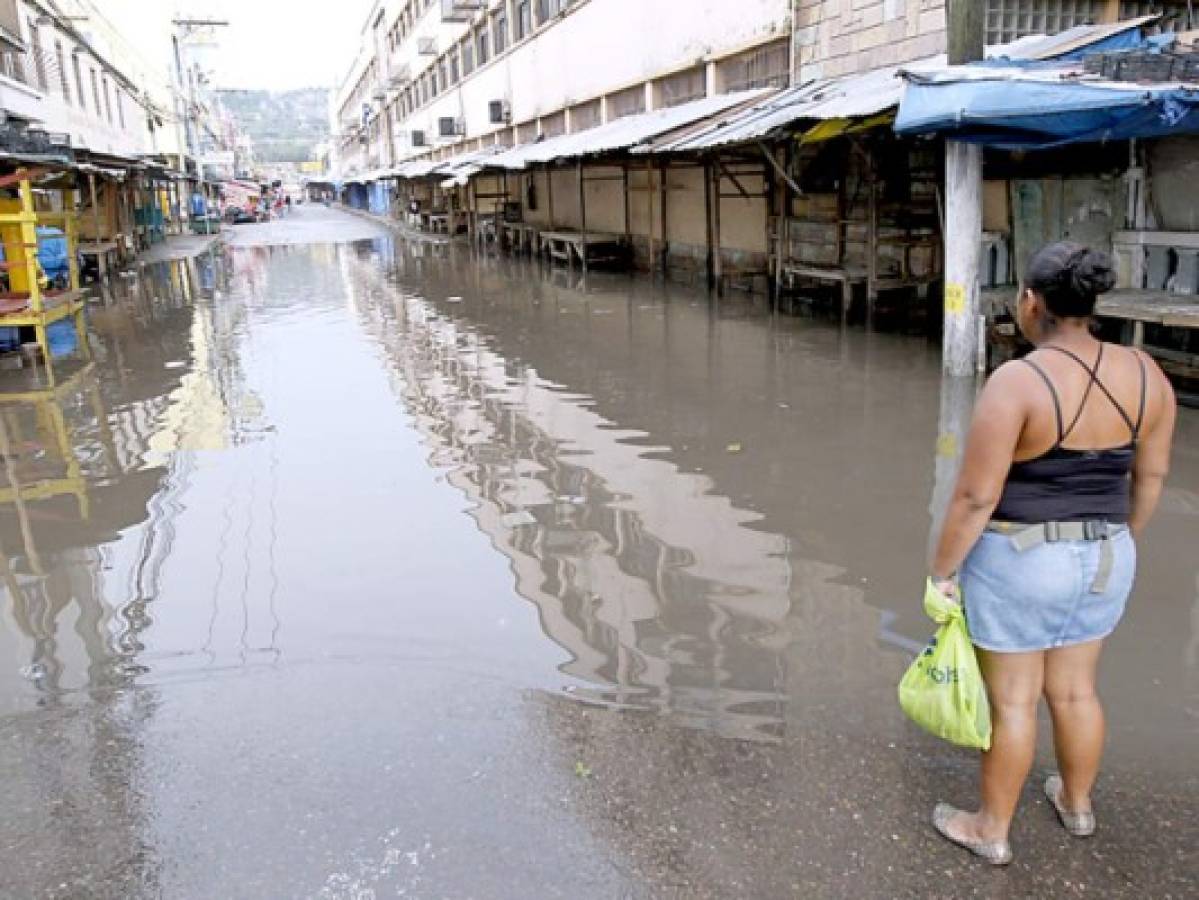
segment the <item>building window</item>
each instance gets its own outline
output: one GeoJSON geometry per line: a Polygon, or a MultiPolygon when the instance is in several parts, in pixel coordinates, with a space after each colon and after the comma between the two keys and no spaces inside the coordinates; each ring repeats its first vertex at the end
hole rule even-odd
{"type": "Polygon", "coordinates": [[[481,67],[487,63],[489,59],[489,36],[486,28],[481,28],[478,33],[476,43],[477,48],[478,64],[481,67]]]}
{"type": "Polygon", "coordinates": [[[560,111],[556,113],[541,119],[540,128],[541,134],[546,138],[550,138],[565,134],[566,128],[565,111],[560,111]]]}
{"type": "Polygon", "coordinates": [[[537,16],[539,24],[544,24],[559,13],[563,9],[568,5],[568,0],[537,0],[537,16]]]}
{"type": "Polygon", "coordinates": [[[757,48],[721,61],[717,64],[718,82],[726,92],[773,87],[785,87],[788,81],[790,43],[784,40],[757,48]]]}
{"type": "Polygon", "coordinates": [[[32,49],[32,53],[37,81],[36,82],[38,88],[45,92],[48,88],[45,61],[41,43],[40,29],[33,20],[28,20],[32,49]]]}
{"type": "Polygon", "coordinates": [[[61,41],[56,41],[56,57],[59,73],[61,91],[64,101],[69,104],[71,101],[71,96],[63,46],[61,41]]]}
{"type": "Polygon", "coordinates": [[[458,51],[454,50],[449,57],[449,84],[457,84],[460,79],[460,67],[458,51]]]}
{"type": "Polygon", "coordinates": [[[462,73],[464,77],[470,74],[474,68],[474,45],[469,36],[462,44],[461,50],[462,68],[462,73]]]}
{"type": "Polygon", "coordinates": [[[531,143],[537,139],[538,131],[538,127],[535,121],[523,123],[517,127],[517,143],[522,144],[531,143]]]}
{"type": "Polygon", "coordinates": [[[595,127],[601,123],[601,101],[597,99],[572,107],[570,117],[571,131],[576,132],[595,127]]]}
{"type": "Polygon", "coordinates": [[[80,60],[78,55],[73,53],[72,60],[79,104],[81,108],[86,109],[85,93],[80,60]]]}
{"type": "Polygon", "coordinates": [[[113,119],[108,77],[102,77],[104,105],[108,122],[112,125],[113,119]]]}
{"type": "Polygon", "coordinates": [[[501,9],[494,14],[492,21],[493,43],[495,55],[501,54],[506,50],[508,42],[508,21],[506,11],[501,9]]]}
{"type": "Polygon", "coordinates": [[[645,88],[641,86],[636,86],[613,94],[608,97],[608,111],[610,120],[644,112],[646,107],[645,100],[645,88]]]}
{"type": "Polygon", "coordinates": [[[697,67],[658,80],[655,84],[661,106],[668,107],[679,105],[706,96],[706,74],[703,67],[697,67]]]}
{"type": "Polygon", "coordinates": [[[533,29],[532,14],[532,0],[518,0],[516,8],[516,40],[520,40],[530,35],[533,29]]]}
{"type": "Polygon", "coordinates": [[[101,118],[102,112],[100,96],[99,81],[96,69],[90,69],[92,91],[94,102],[94,110],[97,118],[101,118]]]}
{"type": "Polygon", "coordinates": [[[1036,34],[1053,34],[1076,26],[1101,21],[1103,16],[1105,0],[987,0],[986,19],[986,40],[988,44],[1006,43],[1024,36],[1036,34]]]}
{"type": "Polygon", "coordinates": [[[116,103],[120,125],[122,129],[126,128],[125,119],[123,109],[123,95],[121,90],[118,87],[115,91],[116,97],[116,103]]]}

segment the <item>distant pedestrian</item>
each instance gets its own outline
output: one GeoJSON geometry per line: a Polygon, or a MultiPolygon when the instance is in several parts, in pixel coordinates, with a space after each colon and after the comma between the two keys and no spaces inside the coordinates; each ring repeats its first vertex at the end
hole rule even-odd
{"type": "Polygon", "coordinates": [[[1107,255],[1065,241],[1045,247],[1032,257],[1017,300],[1016,317],[1021,331],[1037,348],[1030,355],[996,370],[978,401],[963,464],[931,570],[940,591],[964,602],[968,627],[979,656],[992,712],[992,747],[982,755],[980,809],[970,814],[939,803],[933,822],[942,835],[995,865],[1010,862],[1009,827],[1034,757],[1039,697],[1045,696],[1051,714],[1059,773],[1049,776],[1043,788],[1065,829],[1078,838],[1092,834],[1095,826],[1091,794],[1097,776],[1104,739],[1104,715],[1095,692],[1095,674],[1103,641],[1119,623],[1133,583],[1136,555],[1134,543],[1155,511],[1167,472],[1176,411],[1172,388],[1155,362],[1142,351],[1099,342],[1090,331],[1097,296],[1114,287],[1115,275],[1107,255]]]}

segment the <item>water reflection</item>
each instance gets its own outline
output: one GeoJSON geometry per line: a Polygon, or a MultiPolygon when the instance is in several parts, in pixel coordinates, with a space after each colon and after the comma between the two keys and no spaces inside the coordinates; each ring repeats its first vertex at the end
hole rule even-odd
{"type": "Polygon", "coordinates": [[[129,683],[146,669],[138,658],[144,647],[142,636],[151,625],[150,604],[157,594],[157,575],[173,544],[172,520],[187,479],[188,458],[174,455],[180,433],[212,435],[218,430],[205,420],[223,406],[219,390],[198,388],[197,383],[238,380],[228,358],[209,358],[217,308],[204,302],[216,289],[219,261],[209,256],[149,269],[97,295],[90,309],[93,360],[69,359],[58,365],[58,385],[45,388],[37,371],[8,372],[0,382],[0,452],[3,456],[4,486],[0,491],[0,560],[13,628],[2,631],[18,664],[0,669],[0,704],[20,703],[22,679],[34,687],[43,706],[76,689],[109,690],[129,683]]]}
{"type": "MultiPolygon", "coordinates": [[[[762,527],[764,514],[733,502],[694,458],[684,467],[673,458],[680,447],[655,444],[656,433],[621,426],[598,410],[596,399],[543,377],[533,363],[505,357],[482,330],[408,291],[407,271],[399,270],[400,290],[384,279],[373,258],[365,255],[351,277],[358,311],[399,372],[395,389],[432,448],[430,461],[475,502],[471,514],[496,548],[510,557],[518,591],[537,606],[542,629],[571,655],[562,670],[593,685],[579,693],[615,705],[657,709],[685,722],[732,735],[772,738],[781,734],[796,683],[828,663],[828,654],[807,645],[818,618],[823,639],[837,635],[835,657],[847,652],[855,656],[854,672],[833,691],[838,696],[869,673],[894,670],[897,653],[879,645],[882,615],[863,605],[863,590],[839,583],[846,570],[797,553],[790,538],[762,527]]],[[[522,313],[537,309],[557,325],[565,315],[629,318],[619,338],[637,340],[636,316],[659,325],[668,345],[671,323],[715,329],[707,315],[679,317],[631,292],[626,283],[600,282],[596,294],[554,293],[554,281],[533,285],[531,301],[506,305],[506,326],[532,344],[522,313]],[[620,307],[587,307],[606,297],[620,307]]],[[[404,261],[456,307],[474,286],[443,282],[454,266],[434,271],[430,256],[418,249],[404,261]]],[[[663,408],[662,415],[679,418],[701,444],[709,423],[702,409],[663,408]]],[[[721,456],[735,460],[744,450],[732,441],[720,447],[721,456]]],[[[475,294],[471,316],[491,300],[475,294]]],[[[641,398],[620,393],[625,404],[641,398]]]]}
{"type": "MultiPolygon", "coordinates": [[[[772,316],[750,301],[711,302],[687,288],[595,273],[586,279],[505,259],[468,257],[451,246],[378,239],[357,244],[247,247],[145,271],[92,304],[94,364],[80,366],[52,392],[33,394],[16,372],[0,380],[0,431],[8,492],[0,494],[0,550],[9,621],[0,636],[15,663],[0,670],[0,704],[55,703],[72,690],[159,683],[176,675],[398,652],[422,641],[478,661],[512,652],[516,636],[485,630],[513,588],[536,609],[542,652],[558,661],[576,696],[614,706],[650,709],[716,733],[769,740],[816,723],[894,717],[894,678],[929,629],[914,598],[958,450],[944,438],[965,428],[973,387],[942,393],[937,353],[920,338],[846,331],[819,322],[772,316]],[[428,488],[414,430],[437,476],[467,497],[469,516],[443,519],[436,548],[421,544],[422,521],[449,491],[428,488]],[[472,521],[510,569],[508,577],[486,574],[472,551],[472,521]],[[480,572],[458,573],[468,558],[480,572]]],[[[1166,596],[1158,616],[1135,613],[1107,662],[1142,721],[1170,706],[1194,709],[1193,562],[1169,549],[1196,538],[1194,453],[1185,451],[1164,504],[1168,533],[1150,546],[1143,591],[1166,596]],[[1163,647],[1153,705],[1141,703],[1139,640],[1163,647]]]]}

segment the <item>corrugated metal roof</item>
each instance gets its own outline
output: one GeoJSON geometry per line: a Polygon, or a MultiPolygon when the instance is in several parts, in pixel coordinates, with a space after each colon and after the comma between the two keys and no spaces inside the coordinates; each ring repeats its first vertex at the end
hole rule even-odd
{"type": "Polygon", "coordinates": [[[761,90],[738,92],[703,98],[676,106],[628,116],[586,130],[512,148],[486,161],[485,167],[518,170],[534,164],[630,149],[657,136],[721,113],[763,94],[761,90]]]}
{"type": "Polygon", "coordinates": [[[718,120],[701,129],[668,136],[651,144],[633,149],[634,153],[671,153],[703,150],[761,139],[777,129],[805,119],[845,118],[872,115],[899,104],[904,84],[898,77],[899,67],[895,66],[862,74],[811,82],[777,92],[738,114],[718,120]]]}
{"type": "MultiPolygon", "coordinates": [[[[942,54],[897,66],[890,66],[863,73],[815,81],[783,90],[764,99],[750,108],[700,127],[665,135],[661,139],[633,149],[634,153],[665,153],[701,151],[765,138],[775,131],[798,122],[872,116],[899,105],[905,88],[900,73],[945,70],[948,58],[942,54]]],[[[988,48],[988,57],[1012,59],[1043,59],[1108,39],[1114,34],[1134,28],[1155,18],[1149,17],[1112,26],[1083,26],[1049,37],[1042,35],[1023,38],[1008,44],[988,48]]]]}
{"type": "Polygon", "coordinates": [[[412,179],[434,176],[450,176],[467,178],[478,171],[483,161],[504,151],[505,147],[492,145],[439,160],[424,159],[412,160],[383,173],[381,177],[412,179]]]}

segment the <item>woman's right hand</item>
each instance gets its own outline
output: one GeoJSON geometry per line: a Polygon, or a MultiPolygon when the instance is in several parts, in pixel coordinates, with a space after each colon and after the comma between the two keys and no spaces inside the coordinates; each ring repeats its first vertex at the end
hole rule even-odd
{"type": "Polygon", "coordinates": [[[932,581],[934,588],[945,597],[960,605],[960,594],[957,582],[951,578],[939,578],[933,577],[932,581]]]}

